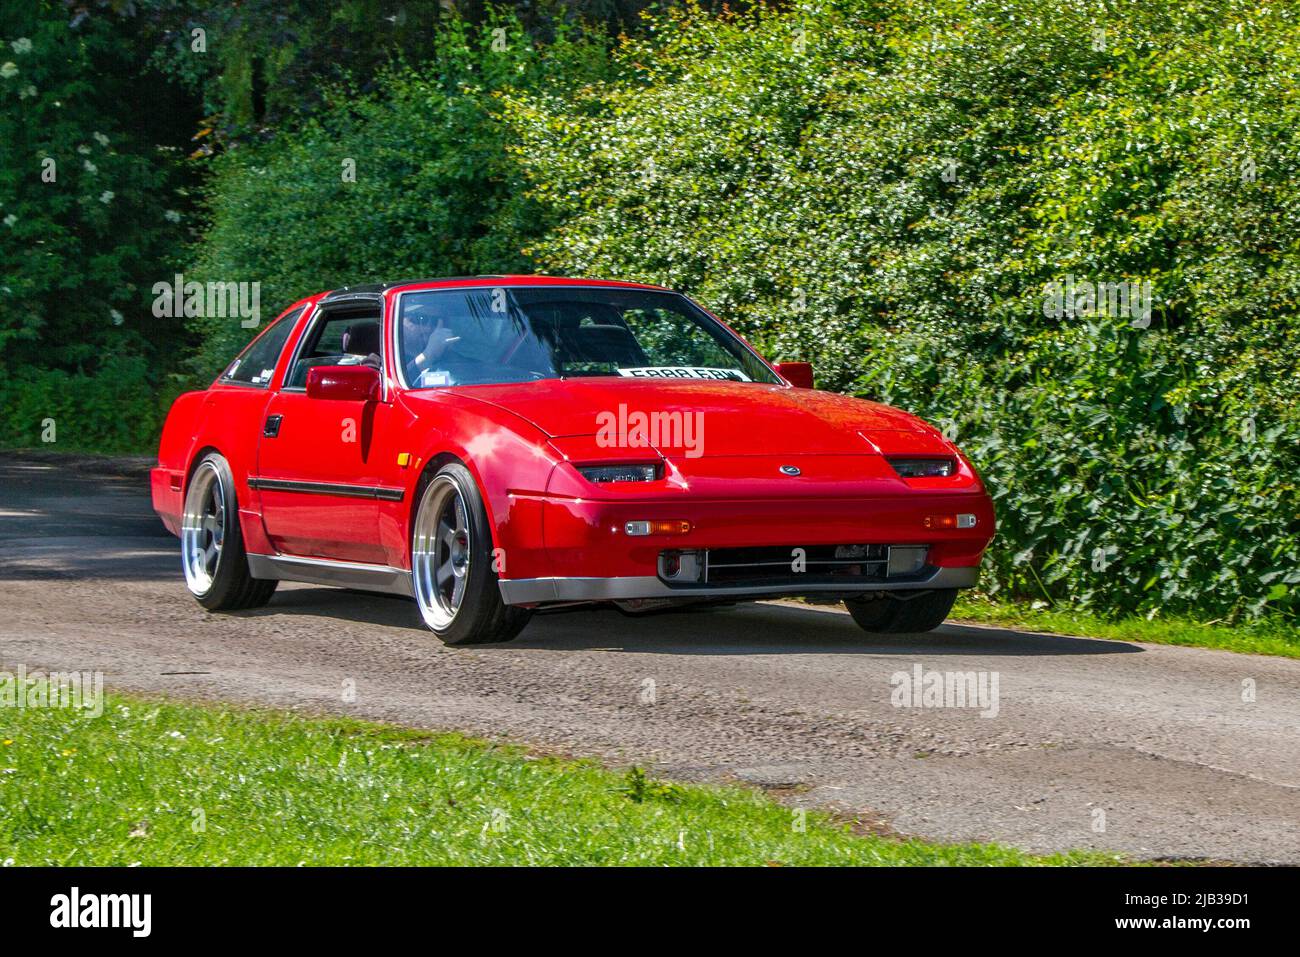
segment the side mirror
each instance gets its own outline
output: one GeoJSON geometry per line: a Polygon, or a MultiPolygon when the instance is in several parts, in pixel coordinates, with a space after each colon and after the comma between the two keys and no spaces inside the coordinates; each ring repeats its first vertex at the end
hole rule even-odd
{"type": "Polygon", "coordinates": [[[381,394],[381,375],[379,370],[366,365],[334,366],[315,366],[308,371],[306,389],[308,398],[353,401],[377,401],[381,394]]]}
{"type": "Polygon", "coordinates": [[[794,362],[783,362],[774,364],[776,371],[793,386],[801,388],[814,389],[814,377],[812,365],[807,362],[796,361],[794,362]]]}

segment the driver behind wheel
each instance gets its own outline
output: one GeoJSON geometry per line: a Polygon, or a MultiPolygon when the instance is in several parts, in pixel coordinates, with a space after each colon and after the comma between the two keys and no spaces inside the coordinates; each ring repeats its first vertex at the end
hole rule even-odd
{"type": "Polygon", "coordinates": [[[480,317],[446,308],[439,304],[426,304],[405,310],[402,318],[404,350],[408,355],[417,343],[423,343],[422,348],[407,361],[405,368],[407,380],[413,385],[442,385],[484,377],[501,365],[500,358],[513,325],[504,314],[480,317]]]}

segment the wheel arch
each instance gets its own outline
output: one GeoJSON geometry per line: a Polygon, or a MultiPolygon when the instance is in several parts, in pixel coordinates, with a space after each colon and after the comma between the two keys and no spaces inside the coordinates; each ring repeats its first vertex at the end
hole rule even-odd
{"type": "Polygon", "coordinates": [[[424,439],[405,486],[411,500],[400,515],[402,563],[408,569],[416,509],[430,477],[452,461],[468,470],[486,510],[492,549],[509,554],[510,572],[501,569],[502,577],[537,577],[545,573],[540,501],[559,455],[540,430],[505,409],[457,394],[409,400],[417,423],[428,416],[424,439]]]}
{"type": "Polygon", "coordinates": [[[453,452],[446,450],[429,455],[413,487],[409,507],[406,513],[406,538],[409,558],[409,551],[413,537],[416,514],[425,489],[436,474],[449,464],[458,464],[465,468],[470,474],[487,511],[494,547],[497,545],[497,531],[491,503],[481,476],[466,458],[453,452]]]}
{"type": "Polygon", "coordinates": [[[211,453],[216,453],[224,459],[231,474],[232,486],[230,493],[234,497],[236,514],[246,550],[250,554],[270,554],[276,552],[268,538],[261,514],[260,501],[255,501],[253,490],[247,486],[247,475],[243,479],[243,485],[241,489],[241,478],[235,471],[234,463],[219,446],[208,442],[199,445],[187,464],[181,492],[182,512],[194,473],[205,457],[211,453]]]}
{"type": "Polygon", "coordinates": [[[188,494],[190,483],[199,464],[207,455],[214,452],[226,458],[219,448],[209,443],[201,446],[191,455],[186,467],[184,481],[182,487],[182,503],[184,500],[184,496],[188,494]]]}

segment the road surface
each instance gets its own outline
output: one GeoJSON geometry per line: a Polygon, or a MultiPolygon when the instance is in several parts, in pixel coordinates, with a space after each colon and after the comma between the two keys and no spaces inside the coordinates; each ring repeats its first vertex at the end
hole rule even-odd
{"type": "Polygon", "coordinates": [[[837,808],[878,829],[946,841],[997,841],[1039,852],[1077,848],[1106,849],[1140,857],[1300,864],[1300,660],[1046,635],[954,624],[927,635],[870,640],[842,611],[774,603],[634,619],[606,609],[539,615],[514,643],[461,649],[444,647],[423,629],[409,600],[285,584],[264,610],[211,615],[184,590],[177,544],[152,514],[142,471],[0,453],[0,668],[102,671],[109,687],[344,714],[520,741],[548,750],[646,766],[677,779],[750,782],[793,805],[837,808]],[[911,676],[974,672],[998,683],[997,707],[899,707],[898,675],[911,676]]]}

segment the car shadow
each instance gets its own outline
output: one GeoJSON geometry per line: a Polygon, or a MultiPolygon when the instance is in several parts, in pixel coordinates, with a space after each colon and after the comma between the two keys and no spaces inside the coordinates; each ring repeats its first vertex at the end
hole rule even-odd
{"type": "MultiPolygon", "coordinates": [[[[873,636],[862,631],[845,612],[787,604],[745,603],[737,605],[640,616],[628,616],[611,607],[586,607],[537,613],[518,638],[510,642],[475,647],[551,651],[598,650],[648,654],[703,655],[810,654],[1035,656],[1142,653],[1141,646],[1120,641],[1016,631],[997,627],[949,623],[930,633],[873,636]]],[[[298,585],[280,589],[267,607],[237,614],[251,617],[302,615],[425,631],[413,601],[403,597],[298,585]]]]}
{"type": "Polygon", "coordinates": [[[147,475],[119,475],[75,459],[50,465],[34,453],[23,453],[23,457],[0,457],[0,581],[75,581],[85,579],[141,581],[180,574],[179,544],[154,513],[148,493],[147,475]]]}
{"type": "MultiPolygon", "coordinates": [[[[1142,647],[1124,642],[1022,632],[1002,628],[952,624],[923,635],[872,636],[861,631],[847,614],[797,604],[747,604],[633,617],[606,606],[539,613],[514,642],[480,647],[557,651],[597,649],[639,653],[693,655],[810,654],[1077,655],[1140,652],[1142,647]]],[[[133,463],[121,475],[101,462],[79,462],[59,457],[47,459],[31,455],[0,456],[0,585],[6,581],[171,580],[184,595],[178,543],[152,512],[145,464],[133,463]]],[[[281,586],[267,607],[235,614],[251,617],[307,616],[426,631],[410,599],[305,585],[281,586]]]]}

